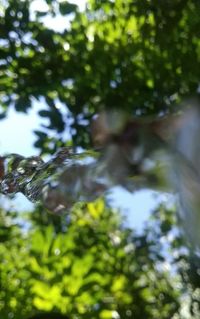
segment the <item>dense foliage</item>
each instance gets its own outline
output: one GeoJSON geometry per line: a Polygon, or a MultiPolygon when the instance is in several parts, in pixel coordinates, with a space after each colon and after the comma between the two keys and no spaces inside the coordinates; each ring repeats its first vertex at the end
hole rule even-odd
{"type": "MultiPolygon", "coordinates": [[[[5,0],[0,2],[0,94],[1,118],[5,117],[8,109],[14,106],[17,112],[27,112],[38,100],[42,106],[39,112],[40,116],[49,120],[49,125],[36,132],[37,138],[36,145],[42,153],[53,153],[59,146],[67,145],[91,147],[90,128],[89,124],[92,118],[99,110],[115,108],[126,110],[129,114],[140,116],[172,112],[184,98],[198,93],[199,83],[200,42],[199,38],[200,22],[199,16],[200,2],[195,0],[152,1],[136,0],[97,1],[89,0],[85,11],[81,13],[77,6],[66,1],[46,0],[46,9],[32,11],[33,0],[5,0]],[[45,20],[50,14],[54,20],[57,15],[71,21],[70,26],[58,31],[54,28],[56,22],[52,22],[52,28],[47,27],[45,20]],[[66,130],[69,134],[66,141],[66,130]]],[[[50,216],[40,205],[30,214],[19,216],[15,213],[0,209],[0,318],[5,319],[43,318],[39,313],[49,313],[45,319],[55,317],[57,312],[71,318],[98,318],[102,319],[133,318],[165,319],[172,318],[199,318],[200,294],[199,260],[185,245],[177,229],[174,211],[161,206],[154,212],[153,218],[141,235],[123,226],[118,213],[107,207],[102,198],[94,203],[76,204],[70,215],[50,216]]]]}
{"type": "Polygon", "coordinates": [[[49,119],[48,133],[44,130],[36,133],[38,138],[36,145],[44,152],[55,151],[56,147],[67,143],[62,137],[63,130],[67,129],[71,133],[74,145],[89,146],[90,140],[88,123],[93,115],[101,108],[117,108],[125,110],[132,114],[156,114],[169,111],[186,96],[194,94],[198,91],[199,79],[200,45],[199,38],[200,23],[199,15],[200,1],[192,0],[156,1],[88,1],[87,9],[80,13],[77,7],[65,1],[60,3],[55,0],[46,1],[46,12],[39,9],[34,13],[30,11],[32,1],[10,0],[1,3],[0,26],[0,89],[2,117],[10,105],[14,104],[16,110],[25,112],[30,108],[34,101],[43,98],[48,106],[39,111],[40,116],[49,119]],[[45,26],[45,16],[50,14],[54,17],[59,14],[67,18],[72,16],[71,26],[57,32],[53,28],[57,21],[52,20],[52,29],[45,26]],[[51,130],[58,132],[56,136],[52,134],[51,130]]]}
{"type": "Polygon", "coordinates": [[[180,278],[177,274],[172,275],[165,265],[164,250],[164,244],[160,244],[149,225],[143,235],[138,235],[131,230],[121,226],[119,214],[105,207],[104,201],[101,199],[93,203],[78,205],[71,214],[71,219],[67,221],[62,218],[62,231],[52,222],[47,225],[41,223],[27,230],[23,230],[1,211],[2,221],[2,226],[8,224],[9,238],[4,238],[0,246],[1,263],[0,268],[1,273],[0,314],[1,318],[11,318],[22,319],[38,311],[55,311],[69,315],[69,318],[100,318],[104,319],[115,318],[175,318],[173,314],[178,314],[181,301],[181,285],[180,278]]]}

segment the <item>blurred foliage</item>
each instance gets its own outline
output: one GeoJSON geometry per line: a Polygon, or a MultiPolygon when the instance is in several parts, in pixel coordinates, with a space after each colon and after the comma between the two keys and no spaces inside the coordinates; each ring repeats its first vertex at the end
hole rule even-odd
{"type": "MultiPolygon", "coordinates": [[[[94,115],[100,110],[115,108],[124,110],[131,115],[156,115],[174,111],[183,98],[198,93],[199,85],[200,39],[200,21],[199,16],[200,2],[196,0],[177,0],[135,1],[127,0],[105,1],[89,0],[85,12],[80,12],[77,6],[66,1],[46,0],[46,9],[32,11],[32,0],[1,0],[0,8],[0,118],[4,118],[8,110],[13,105],[18,112],[27,112],[37,100],[44,104],[38,116],[48,119],[49,124],[35,132],[37,137],[36,146],[44,153],[52,153],[59,147],[66,145],[80,146],[84,148],[91,146],[89,123],[94,115]],[[66,28],[59,32],[46,26],[44,18],[50,15],[54,20],[58,15],[66,18],[66,28]],[[67,23],[69,17],[72,20],[69,27],[67,23]],[[65,131],[70,132],[67,140],[65,131]]],[[[1,319],[54,318],[60,313],[71,318],[98,318],[103,319],[116,318],[182,319],[199,318],[200,292],[200,278],[199,259],[183,241],[181,234],[177,231],[174,211],[161,206],[154,212],[153,218],[141,235],[123,226],[118,214],[107,207],[102,199],[94,203],[76,205],[71,215],[51,216],[44,211],[43,207],[39,206],[27,217],[28,223],[20,225],[17,214],[0,209],[0,315],[1,319]]]]}
{"type": "Polygon", "coordinates": [[[56,148],[66,143],[62,136],[62,132],[66,129],[70,132],[73,145],[87,147],[91,144],[88,124],[95,113],[101,109],[120,108],[131,114],[149,115],[173,111],[175,105],[185,97],[197,93],[199,84],[200,42],[199,38],[200,22],[199,16],[200,4],[198,0],[138,1],[125,0],[109,1],[88,1],[87,7],[84,12],[80,12],[77,6],[66,1],[44,1],[46,10],[40,10],[39,5],[36,11],[32,10],[34,1],[26,0],[8,0],[1,3],[0,14],[0,82],[1,118],[5,115],[9,106],[13,104],[17,111],[27,112],[35,100],[39,100],[43,97],[47,105],[39,112],[40,116],[49,119],[47,129],[37,133],[37,140],[36,145],[44,152],[54,152],[56,148]],[[45,18],[48,14],[54,19],[59,16],[66,17],[66,27],[59,31],[54,30],[53,25],[58,25],[60,20],[52,20],[52,30],[45,25],[45,18]],[[51,138],[48,133],[51,129],[57,133],[56,138],[51,138]],[[68,15],[71,20],[70,27],[67,23],[68,15]]]}
{"type": "MultiPolygon", "coordinates": [[[[1,278],[0,301],[0,317],[22,319],[38,312],[55,312],[65,314],[72,318],[98,318],[102,319],[117,318],[180,318],[179,311],[181,300],[182,287],[179,274],[174,274],[165,267],[164,245],[158,241],[156,235],[152,237],[151,227],[147,227],[142,235],[137,234],[132,230],[123,227],[120,214],[106,207],[103,198],[93,203],[78,204],[71,214],[71,219],[66,219],[66,230],[58,231],[53,223],[35,226],[30,223],[26,230],[16,226],[17,230],[11,232],[9,240],[0,243],[0,255],[1,261],[0,268],[1,278]]],[[[2,216],[5,211],[1,211],[2,216]]]]}

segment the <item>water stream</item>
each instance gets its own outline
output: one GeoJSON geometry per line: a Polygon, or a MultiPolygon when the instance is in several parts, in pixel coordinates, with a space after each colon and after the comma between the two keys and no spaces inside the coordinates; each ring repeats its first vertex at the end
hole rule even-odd
{"type": "Polygon", "coordinates": [[[38,156],[26,157],[16,154],[11,154],[0,157],[0,193],[7,195],[20,192],[26,196],[31,202],[42,202],[44,206],[53,212],[58,213],[64,210],[69,209],[78,201],[91,201],[103,194],[113,186],[119,185],[132,192],[153,183],[156,189],[161,177],[161,163],[158,163],[158,158],[156,160],[147,157],[147,151],[144,146],[139,148],[130,143],[124,144],[112,141],[99,151],[88,151],[80,153],[75,153],[69,148],[60,149],[49,161],[44,162],[42,158],[38,156]],[[159,170],[159,177],[157,173],[159,170]]]}
{"type": "Polygon", "coordinates": [[[192,241],[200,244],[200,208],[199,201],[200,179],[200,150],[198,138],[200,134],[200,113],[198,108],[193,108],[184,114],[176,126],[174,132],[170,126],[167,131],[172,131],[173,140],[167,137],[166,128],[159,121],[150,123],[135,121],[123,122],[122,126],[116,125],[116,121],[107,122],[99,118],[93,130],[94,150],[78,153],[69,148],[60,149],[49,161],[45,162],[40,156],[35,156],[26,158],[17,154],[11,154],[0,157],[0,193],[7,195],[21,192],[32,202],[42,202],[46,208],[55,213],[59,213],[65,210],[69,210],[77,201],[92,201],[113,187],[119,185],[132,192],[145,188],[176,193],[178,198],[180,215],[187,233],[192,241]]]}

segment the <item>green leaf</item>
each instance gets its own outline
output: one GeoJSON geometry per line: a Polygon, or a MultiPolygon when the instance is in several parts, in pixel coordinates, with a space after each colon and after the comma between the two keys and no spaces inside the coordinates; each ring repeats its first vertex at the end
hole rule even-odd
{"type": "Polygon", "coordinates": [[[70,3],[67,1],[62,1],[64,2],[60,2],[59,5],[59,9],[61,14],[64,15],[70,14],[76,12],[78,7],[76,6],[78,5],[70,3]]]}

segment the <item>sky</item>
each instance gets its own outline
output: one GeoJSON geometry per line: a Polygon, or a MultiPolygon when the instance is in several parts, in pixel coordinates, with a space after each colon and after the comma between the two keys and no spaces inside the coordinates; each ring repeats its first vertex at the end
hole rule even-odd
{"type": "MultiPolygon", "coordinates": [[[[36,140],[36,136],[34,135],[33,130],[38,129],[41,123],[41,117],[37,116],[37,112],[41,107],[41,103],[34,102],[32,109],[26,114],[18,113],[11,107],[9,110],[7,118],[0,121],[0,156],[9,153],[17,153],[26,156],[38,155],[39,151],[33,147],[34,141],[36,140]]],[[[124,190],[120,187],[114,187],[109,197],[109,199],[113,207],[120,209],[125,216],[129,225],[140,230],[143,223],[147,220],[150,213],[158,204],[159,202],[169,199],[165,196],[149,190],[143,190],[132,194],[124,190]]],[[[15,200],[11,204],[20,210],[27,209],[32,209],[33,205],[22,195],[17,195],[15,200]]],[[[43,22],[50,27],[53,25],[56,30],[62,30],[65,25],[66,27],[66,18],[60,17],[56,22],[49,17],[43,22]]],[[[36,9],[42,11],[46,10],[46,3],[42,0],[34,0],[32,7],[33,12],[36,9]]],[[[81,10],[84,10],[86,0],[72,0],[69,2],[78,4],[81,10]]],[[[4,197],[0,200],[4,202],[4,206],[9,206],[11,202],[7,202],[6,197],[4,197]]]]}
{"type": "Polygon", "coordinates": [[[31,110],[27,115],[21,113],[17,113],[16,111],[11,108],[8,112],[8,115],[6,119],[0,121],[0,154],[3,155],[9,153],[17,153],[26,156],[37,154],[39,152],[35,149],[33,149],[33,145],[35,138],[34,134],[33,134],[32,130],[37,128],[39,125],[39,119],[35,109],[31,110]]]}

